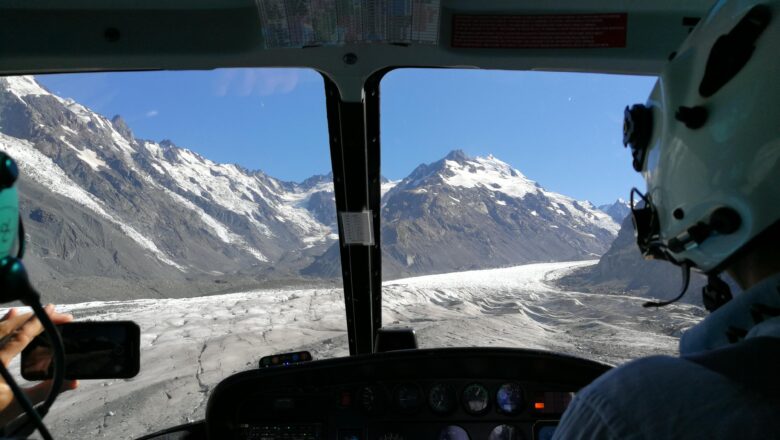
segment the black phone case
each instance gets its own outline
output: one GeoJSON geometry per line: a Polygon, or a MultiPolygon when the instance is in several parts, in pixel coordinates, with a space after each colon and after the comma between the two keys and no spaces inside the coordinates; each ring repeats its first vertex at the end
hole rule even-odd
{"type": "MultiPolygon", "coordinates": [[[[134,321],[90,321],[86,322],[75,322],[58,325],[58,329],[67,326],[88,326],[97,328],[118,325],[126,326],[128,333],[128,341],[131,341],[127,346],[131,353],[132,364],[125,365],[123,369],[118,373],[114,374],[91,374],[93,375],[82,374],[78,371],[70,371],[66,368],[65,375],[65,379],[73,380],[78,379],[123,379],[135,377],[140,372],[140,328],[134,321]]],[[[24,368],[26,359],[29,355],[30,351],[39,345],[49,345],[48,338],[45,333],[42,333],[22,351],[22,359],[20,364],[21,374],[24,379],[30,381],[36,381],[52,379],[52,370],[50,367],[46,374],[36,374],[24,368]],[[46,338],[41,341],[38,341],[42,338],[46,338]]],[[[63,345],[68,346],[65,340],[66,336],[63,336],[63,345]]],[[[68,354],[66,349],[66,360],[68,354]]]]}

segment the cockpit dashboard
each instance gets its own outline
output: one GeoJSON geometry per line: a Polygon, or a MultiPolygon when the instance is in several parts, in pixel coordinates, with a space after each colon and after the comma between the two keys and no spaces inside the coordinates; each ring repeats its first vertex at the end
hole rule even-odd
{"type": "Polygon", "coordinates": [[[215,388],[209,400],[206,415],[207,438],[260,440],[295,439],[381,440],[425,439],[472,440],[551,439],[558,420],[576,392],[609,369],[608,365],[573,357],[535,350],[480,348],[458,348],[397,351],[268,368],[239,373],[224,380],[215,388]]]}

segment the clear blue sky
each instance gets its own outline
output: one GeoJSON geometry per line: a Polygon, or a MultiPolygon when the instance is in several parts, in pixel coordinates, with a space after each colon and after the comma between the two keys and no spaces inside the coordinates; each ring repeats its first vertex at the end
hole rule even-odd
{"type": "MultiPolygon", "coordinates": [[[[624,106],[646,101],[655,78],[564,73],[405,69],[392,72],[381,82],[383,174],[392,179],[403,178],[420,163],[436,161],[452,149],[461,149],[471,156],[493,154],[551,190],[599,204],[626,197],[631,186],[644,186],[630,165],[630,155],[621,144],[622,114],[624,106]]],[[[323,83],[318,73],[298,69],[224,69],[212,71],[75,74],[37,76],[38,81],[62,97],[69,97],[108,117],[121,113],[137,137],[155,140],[169,139],[214,161],[236,163],[251,169],[260,169],[279,179],[298,181],[330,170],[323,83]]]]}

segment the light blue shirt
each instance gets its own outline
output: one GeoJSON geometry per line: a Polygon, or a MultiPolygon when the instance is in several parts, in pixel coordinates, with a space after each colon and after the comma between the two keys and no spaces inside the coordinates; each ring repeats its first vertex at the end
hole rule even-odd
{"type": "MultiPolygon", "coordinates": [[[[654,356],[630,362],[605,374],[578,393],[563,417],[553,439],[780,439],[780,400],[762,397],[719,374],[685,359],[667,356],[654,356]]],[[[746,333],[745,338],[760,336],[780,337],[780,317],[763,316],[755,322],[752,312],[754,305],[762,304],[776,309],[780,308],[780,274],[764,280],[717,310],[700,323],[684,333],[680,341],[680,354],[687,355],[723,347],[732,343],[734,333],[746,333]]]]}

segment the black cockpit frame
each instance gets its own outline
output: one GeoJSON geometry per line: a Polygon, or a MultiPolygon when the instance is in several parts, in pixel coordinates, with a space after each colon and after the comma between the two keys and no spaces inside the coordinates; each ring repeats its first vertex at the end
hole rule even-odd
{"type": "Polygon", "coordinates": [[[380,150],[379,83],[386,72],[382,71],[370,76],[364,84],[361,102],[346,102],[342,100],[337,84],[324,75],[329,138],[337,213],[369,211],[371,215],[373,239],[372,245],[346,244],[343,230],[342,217],[338,214],[339,242],[350,355],[372,354],[377,331],[381,326],[381,282],[382,278],[380,228],[381,191],[380,150]]]}

